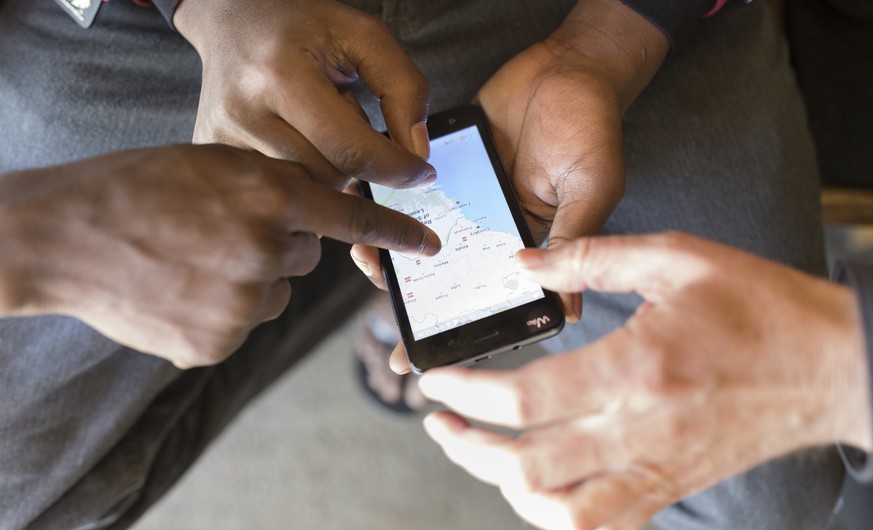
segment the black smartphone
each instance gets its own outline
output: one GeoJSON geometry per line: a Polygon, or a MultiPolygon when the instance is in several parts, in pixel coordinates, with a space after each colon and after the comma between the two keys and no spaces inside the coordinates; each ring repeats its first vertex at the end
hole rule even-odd
{"type": "Polygon", "coordinates": [[[480,110],[474,105],[465,105],[430,116],[427,121],[431,151],[430,163],[437,169],[437,181],[426,188],[395,189],[375,184],[362,183],[363,193],[380,204],[414,217],[435,231],[444,246],[438,255],[429,258],[381,250],[381,260],[398,325],[413,370],[419,373],[436,366],[472,364],[501,352],[519,348],[557,334],[564,326],[564,315],[558,298],[521,274],[513,258],[516,251],[534,244],[509,181],[501,166],[480,110]]]}

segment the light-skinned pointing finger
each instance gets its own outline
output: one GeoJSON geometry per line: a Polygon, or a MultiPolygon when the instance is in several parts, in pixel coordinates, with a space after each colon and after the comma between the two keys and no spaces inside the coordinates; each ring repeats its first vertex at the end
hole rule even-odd
{"type": "Polygon", "coordinates": [[[523,272],[546,288],[564,293],[577,293],[587,289],[610,292],[636,292],[648,300],[655,300],[667,293],[699,277],[708,270],[712,261],[700,258],[723,246],[715,243],[674,233],[664,233],[655,235],[582,238],[566,242],[552,249],[526,249],[519,252],[516,259],[523,272]]]}

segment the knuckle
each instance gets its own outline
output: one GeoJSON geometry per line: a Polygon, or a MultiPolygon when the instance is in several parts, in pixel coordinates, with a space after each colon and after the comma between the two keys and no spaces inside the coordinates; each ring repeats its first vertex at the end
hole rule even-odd
{"type": "Polygon", "coordinates": [[[304,238],[304,259],[303,270],[299,274],[303,275],[309,273],[317,266],[321,259],[322,253],[322,249],[321,242],[315,234],[308,233],[301,236],[304,238]]]}
{"type": "Polygon", "coordinates": [[[357,205],[349,219],[349,225],[348,230],[350,234],[361,242],[370,242],[375,240],[380,234],[382,225],[377,208],[368,207],[357,201],[357,205]]]}
{"type": "Polygon", "coordinates": [[[274,304],[265,317],[265,320],[272,320],[279,317],[287,307],[290,302],[292,294],[292,289],[291,282],[287,280],[278,282],[273,289],[272,298],[274,304]]]}
{"type": "MultiPolygon", "coordinates": [[[[255,162],[248,170],[248,183],[239,183],[236,187],[234,199],[237,206],[242,206],[254,219],[273,219],[285,212],[293,201],[295,195],[292,182],[287,176],[255,162]]],[[[254,227],[255,231],[263,227],[254,227]]],[[[290,163],[288,167],[294,167],[290,163]]]]}
{"type": "Polygon", "coordinates": [[[429,82],[427,78],[421,71],[416,68],[414,71],[410,72],[409,81],[415,94],[415,97],[421,100],[426,104],[430,101],[430,93],[431,91],[429,82]]]}
{"type": "Polygon", "coordinates": [[[246,327],[257,313],[263,301],[263,294],[258,286],[246,283],[233,285],[230,289],[230,294],[225,298],[225,302],[221,310],[222,314],[218,321],[223,323],[226,328],[230,330],[239,330],[246,327]]]}
{"type": "Polygon", "coordinates": [[[272,218],[285,211],[288,206],[291,199],[291,195],[290,190],[280,184],[280,179],[272,174],[270,178],[261,180],[268,180],[271,185],[264,186],[261,190],[254,190],[257,200],[256,208],[262,209],[262,211],[272,218]]]}
{"type": "Polygon", "coordinates": [[[413,65],[411,64],[409,68],[404,71],[399,83],[396,88],[400,93],[405,94],[405,98],[416,100],[416,104],[425,108],[429,107],[430,95],[430,85],[424,74],[413,65]]]}
{"type": "Polygon", "coordinates": [[[392,231],[390,237],[393,244],[408,248],[420,248],[424,243],[425,239],[425,235],[417,226],[411,222],[391,224],[392,231]]]}
{"type": "Polygon", "coordinates": [[[238,242],[230,247],[229,251],[233,257],[233,261],[229,266],[237,268],[236,274],[231,270],[231,277],[240,280],[258,280],[273,277],[282,254],[282,249],[273,229],[266,228],[262,222],[253,221],[238,229],[243,233],[238,242]]]}
{"type": "Polygon", "coordinates": [[[258,96],[275,93],[277,91],[284,93],[289,90],[294,90],[298,84],[294,76],[287,75],[279,66],[285,63],[281,56],[277,57],[279,50],[272,50],[264,55],[264,60],[252,63],[247,67],[242,78],[244,82],[244,93],[258,96]]]}
{"type": "Polygon", "coordinates": [[[346,176],[355,177],[361,177],[370,173],[373,168],[373,159],[370,155],[370,151],[357,141],[350,141],[339,147],[332,161],[346,176]]]}
{"type": "Polygon", "coordinates": [[[320,262],[322,250],[321,246],[321,242],[315,234],[309,232],[293,234],[290,241],[283,245],[281,255],[277,256],[281,263],[280,274],[288,276],[301,276],[310,273],[320,262]]]}
{"type": "Polygon", "coordinates": [[[596,240],[589,238],[585,238],[574,241],[567,242],[566,244],[570,245],[569,250],[570,257],[569,262],[573,268],[572,272],[577,273],[582,272],[583,265],[589,262],[589,257],[597,254],[592,251],[596,240]]]}

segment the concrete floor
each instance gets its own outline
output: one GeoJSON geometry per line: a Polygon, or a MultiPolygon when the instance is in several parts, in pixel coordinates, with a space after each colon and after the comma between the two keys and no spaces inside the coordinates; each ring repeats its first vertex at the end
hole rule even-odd
{"type": "MultiPolygon", "coordinates": [[[[248,407],[173,490],[135,526],[136,530],[208,529],[213,530],[331,529],[358,530],[516,529],[531,528],[518,519],[495,488],[479,483],[448,461],[425,434],[418,419],[402,421],[381,414],[362,398],[353,376],[351,346],[356,323],[351,322],[322,344],[316,351],[248,407]]],[[[513,353],[501,363],[517,364],[534,354],[523,351],[513,353]]]]}

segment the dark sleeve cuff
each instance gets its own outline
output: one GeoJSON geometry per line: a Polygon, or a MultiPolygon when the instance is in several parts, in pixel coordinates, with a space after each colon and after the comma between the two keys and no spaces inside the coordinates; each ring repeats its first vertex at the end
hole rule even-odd
{"type": "MultiPolygon", "coordinates": [[[[869,375],[869,381],[873,382],[873,264],[847,261],[836,264],[833,274],[833,279],[852,288],[855,292],[859,307],[864,334],[868,360],[866,368],[869,375]]],[[[867,482],[873,482],[873,458],[867,453],[854,447],[839,445],[839,450],[848,470],[858,481],[867,482]]],[[[870,399],[873,404],[873,384],[871,384],[871,390],[870,399]]]]}
{"type": "Polygon", "coordinates": [[[152,0],[152,2],[164,17],[172,28],[175,29],[173,22],[173,16],[177,7],[181,0],[152,0]]]}
{"type": "Polygon", "coordinates": [[[647,19],[662,31],[668,39],[672,49],[678,48],[692,30],[706,13],[708,13],[715,3],[715,0],[622,0],[622,2],[647,19]]]}

